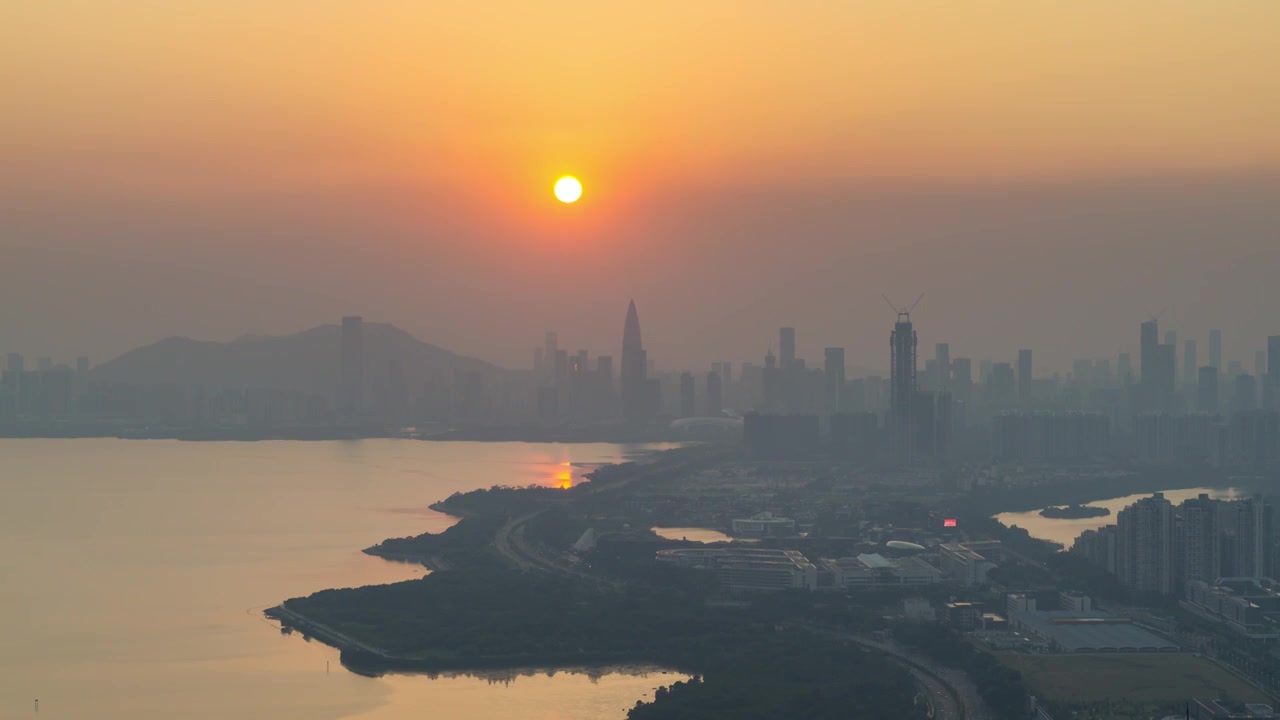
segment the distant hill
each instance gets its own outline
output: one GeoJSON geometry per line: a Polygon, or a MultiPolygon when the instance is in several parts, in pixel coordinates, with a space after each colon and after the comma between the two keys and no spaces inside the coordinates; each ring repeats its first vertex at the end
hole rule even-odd
{"type": "MultiPolygon", "coordinates": [[[[334,393],[339,381],[340,351],[340,327],[334,323],[286,336],[247,335],[227,343],[172,337],[132,350],[92,369],[94,380],[142,385],[201,385],[211,388],[235,387],[268,388],[326,394],[334,393]]],[[[502,372],[499,367],[425,343],[393,325],[365,322],[363,330],[366,381],[371,385],[386,377],[391,361],[399,361],[407,388],[413,391],[431,379],[451,380],[456,369],[491,374],[502,372]]]]}

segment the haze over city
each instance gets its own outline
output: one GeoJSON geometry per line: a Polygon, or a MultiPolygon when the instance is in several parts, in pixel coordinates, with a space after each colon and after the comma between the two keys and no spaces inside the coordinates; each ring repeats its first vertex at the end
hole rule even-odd
{"type": "Polygon", "coordinates": [[[584,3],[489,5],[487,11],[381,3],[356,6],[196,2],[166,9],[140,3],[70,2],[13,7],[3,28],[9,106],[1,121],[0,348],[67,359],[84,353],[99,361],[170,335],[227,341],[244,333],[284,334],[350,313],[397,324],[430,342],[509,367],[525,367],[543,329],[560,329],[578,345],[617,354],[619,310],[634,296],[644,311],[651,353],[668,369],[763,356],[775,326],[797,325],[802,355],[845,345],[850,363],[884,372],[885,294],[903,304],[926,292],[918,317],[924,342],[948,341],[967,354],[1008,357],[1019,347],[1036,347],[1041,368],[1067,372],[1073,358],[1136,351],[1131,328],[1150,312],[1192,337],[1222,328],[1227,355],[1248,361],[1277,297],[1267,281],[1279,268],[1280,86],[1272,43],[1280,9],[1268,2],[1234,2],[1229,12],[1198,2],[1087,2],[1052,11],[1011,1],[964,8],[951,3],[816,4],[798,9],[729,3],[660,4],[631,9],[584,3]],[[582,178],[584,198],[570,207],[555,202],[550,184],[565,172],[582,178]]]}
{"type": "Polygon", "coordinates": [[[745,720],[1280,720],[1280,0],[939,0],[612,2],[338,0],[65,0],[7,4],[0,21],[0,718],[254,720],[745,720]]]}

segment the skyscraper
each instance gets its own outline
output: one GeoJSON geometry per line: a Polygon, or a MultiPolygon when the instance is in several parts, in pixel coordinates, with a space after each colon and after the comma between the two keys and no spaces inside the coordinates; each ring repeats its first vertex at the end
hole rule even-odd
{"type": "Polygon", "coordinates": [[[1133,372],[1130,353],[1120,353],[1117,358],[1117,380],[1121,386],[1134,382],[1133,372]]]}
{"type": "Polygon", "coordinates": [[[1221,373],[1223,368],[1222,361],[1222,347],[1221,330],[1210,330],[1209,339],[1209,365],[1217,369],[1221,373]]]}
{"type": "Polygon", "coordinates": [[[90,369],[90,362],[88,356],[78,356],[76,363],[76,373],[79,375],[86,375],[90,369]]]}
{"type": "Polygon", "coordinates": [[[547,331],[545,334],[545,349],[544,356],[549,359],[554,358],[558,350],[558,334],[554,331],[547,331]]]}
{"type": "Polygon", "coordinates": [[[648,358],[642,344],[640,326],[636,306],[633,299],[629,304],[624,327],[621,363],[622,405],[624,419],[633,420],[647,418],[653,413],[649,403],[648,358]]]}
{"type": "Polygon", "coordinates": [[[681,411],[681,417],[692,417],[695,413],[695,381],[692,372],[685,372],[681,374],[680,383],[681,411]]]}
{"type": "Polygon", "coordinates": [[[936,372],[937,376],[935,381],[936,389],[947,393],[950,389],[950,373],[951,363],[948,343],[936,343],[935,350],[936,372]]]}
{"type": "Polygon", "coordinates": [[[9,353],[7,356],[6,369],[15,372],[23,372],[25,368],[24,356],[19,353],[9,353]]]}
{"type": "Polygon", "coordinates": [[[1189,387],[1196,383],[1198,370],[1197,345],[1195,340],[1188,339],[1184,341],[1183,368],[1182,381],[1184,385],[1189,387]]]}
{"type": "Polygon", "coordinates": [[[1008,363],[994,363],[984,389],[987,402],[995,410],[1010,410],[1016,403],[1016,395],[1017,391],[1016,376],[1013,366],[1008,363]]]}
{"type": "Polygon", "coordinates": [[[1219,373],[1217,368],[1210,366],[1200,367],[1197,388],[1197,411],[1207,413],[1217,413],[1220,407],[1219,400],[1219,373]]]}
{"type": "Polygon", "coordinates": [[[543,371],[544,357],[544,348],[540,346],[535,348],[533,362],[533,370],[536,375],[541,375],[543,371]]]}
{"type": "Polygon", "coordinates": [[[1177,338],[1177,331],[1166,331],[1164,344],[1173,346],[1175,350],[1175,355],[1174,359],[1175,363],[1175,371],[1174,380],[1177,380],[1176,360],[1177,338]]]}
{"type": "Polygon", "coordinates": [[[1142,384],[1149,385],[1154,373],[1156,350],[1159,344],[1159,334],[1157,321],[1153,319],[1142,323],[1140,330],[1140,380],[1142,384]]]}
{"type": "Polygon", "coordinates": [[[707,417],[719,417],[722,413],[722,390],[721,377],[719,373],[715,371],[708,372],[706,380],[706,393],[707,417]]]}
{"type": "Polygon", "coordinates": [[[844,348],[836,347],[825,348],[824,355],[824,386],[825,408],[828,414],[842,411],[840,400],[845,384],[845,353],[844,348]]]}
{"type": "Polygon", "coordinates": [[[595,381],[597,386],[598,416],[602,418],[615,417],[617,412],[612,355],[599,355],[596,359],[595,381]]]}
{"type": "Polygon", "coordinates": [[[1152,402],[1151,409],[1167,412],[1175,411],[1176,361],[1176,346],[1169,344],[1161,344],[1156,347],[1153,378],[1149,386],[1152,402]]]}
{"type": "Polygon", "coordinates": [[[1093,385],[1093,371],[1094,365],[1093,361],[1087,358],[1079,358],[1072,361],[1072,376],[1076,384],[1083,388],[1091,388],[1093,385]]]}
{"type": "Polygon", "coordinates": [[[365,367],[362,318],[358,316],[347,316],[342,318],[341,329],[341,361],[339,394],[341,411],[348,416],[354,416],[363,411],[364,403],[365,367]]]}
{"type": "Polygon", "coordinates": [[[899,312],[891,337],[890,425],[895,457],[900,464],[908,464],[913,460],[913,433],[912,410],[914,395],[917,389],[916,365],[917,338],[908,312],[899,312]]]}
{"type": "Polygon", "coordinates": [[[957,358],[952,361],[951,370],[951,386],[954,399],[959,402],[968,403],[972,401],[972,389],[973,383],[971,358],[957,358]]]}
{"type": "Polygon", "coordinates": [[[1255,352],[1255,374],[1260,380],[1266,376],[1267,372],[1267,355],[1266,351],[1260,350],[1255,352]]]}
{"type": "Polygon", "coordinates": [[[1031,396],[1032,380],[1032,360],[1033,362],[1032,350],[1028,349],[1019,349],[1018,354],[1017,379],[1017,393],[1020,401],[1025,402],[1029,400],[1031,396]]]}
{"type": "Polygon", "coordinates": [[[1268,337],[1266,377],[1264,381],[1264,394],[1265,410],[1280,410],[1280,335],[1273,335],[1268,337]]]}
{"type": "Polygon", "coordinates": [[[1257,409],[1256,399],[1257,395],[1256,378],[1252,375],[1241,373],[1235,377],[1233,385],[1234,391],[1233,400],[1235,412],[1249,412],[1257,409]]]}
{"type": "Polygon", "coordinates": [[[1109,360],[1103,359],[1098,359],[1094,361],[1092,376],[1093,376],[1093,385],[1098,388],[1104,388],[1111,387],[1113,383],[1111,375],[1110,364],[1109,360]]]}
{"type": "Polygon", "coordinates": [[[788,372],[794,369],[796,357],[796,330],[792,327],[782,327],[779,331],[779,342],[780,366],[784,372],[788,372]]]}

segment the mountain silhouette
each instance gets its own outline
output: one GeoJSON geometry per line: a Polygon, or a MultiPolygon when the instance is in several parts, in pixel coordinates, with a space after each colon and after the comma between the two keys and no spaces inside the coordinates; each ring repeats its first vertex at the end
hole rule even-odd
{"type": "MultiPolygon", "coordinates": [[[[265,388],[331,395],[338,387],[340,362],[340,326],[331,324],[284,336],[245,335],[231,342],[204,341],[174,336],[130,351],[94,368],[91,374],[96,381],[143,385],[175,385],[214,388],[265,388]]],[[[370,385],[390,375],[392,364],[397,362],[407,390],[413,393],[426,382],[452,382],[456,371],[492,374],[503,372],[497,366],[426,343],[393,325],[365,322],[363,330],[365,378],[370,385]]]]}

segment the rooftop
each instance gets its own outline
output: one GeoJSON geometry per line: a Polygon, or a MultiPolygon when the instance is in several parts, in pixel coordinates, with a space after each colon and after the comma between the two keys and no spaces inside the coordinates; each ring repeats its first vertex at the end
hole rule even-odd
{"type": "Polygon", "coordinates": [[[1132,623],[1129,619],[1100,612],[1080,613],[1065,611],[1047,611],[1043,612],[1021,612],[1014,615],[1016,622],[1030,631],[1051,641],[1060,648],[1069,652],[1166,652],[1180,650],[1178,646],[1132,623]]]}

